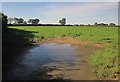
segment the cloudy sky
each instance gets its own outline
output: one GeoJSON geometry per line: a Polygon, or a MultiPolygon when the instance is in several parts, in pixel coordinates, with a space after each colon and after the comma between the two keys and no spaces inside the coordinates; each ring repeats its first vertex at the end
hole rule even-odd
{"type": "Polygon", "coordinates": [[[28,20],[30,18],[39,18],[41,21],[41,23],[58,23],[59,19],[63,18],[63,17],[67,19],[67,24],[94,24],[96,22],[102,23],[100,22],[108,23],[113,22],[117,24],[118,18],[118,3],[116,2],[3,2],[2,5],[2,12],[3,12],[10,17],[20,17],[26,19],[24,20],[28,20]]]}

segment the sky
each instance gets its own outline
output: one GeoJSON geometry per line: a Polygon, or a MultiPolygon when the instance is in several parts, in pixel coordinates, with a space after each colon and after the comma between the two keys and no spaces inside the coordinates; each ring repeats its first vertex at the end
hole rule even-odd
{"type": "Polygon", "coordinates": [[[31,18],[39,18],[41,23],[58,24],[59,24],[59,20],[63,18],[66,18],[67,22],[67,24],[94,24],[95,22],[102,23],[102,22],[106,23],[110,23],[112,22],[118,24],[118,3],[116,2],[2,2],[2,10],[0,10],[1,11],[9,17],[13,17],[24,18],[26,21],[31,18]]]}
{"type": "Polygon", "coordinates": [[[119,0],[0,0],[3,2],[119,2],[119,0]]]}

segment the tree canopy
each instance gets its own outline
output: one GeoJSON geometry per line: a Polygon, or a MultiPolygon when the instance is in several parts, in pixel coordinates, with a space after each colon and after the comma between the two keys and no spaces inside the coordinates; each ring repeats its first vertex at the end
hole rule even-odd
{"type": "Polygon", "coordinates": [[[59,22],[61,25],[65,25],[66,23],[66,18],[61,18],[63,19],[59,20],[59,22]]]}
{"type": "Polygon", "coordinates": [[[2,24],[2,29],[4,32],[7,28],[7,24],[8,20],[7,21],[7,16],[2,13],[0,13],[0,23],[2,23],[1,26],[2,24]]]}
{"type": "Polygon", "coordinates": [[[38,24],[40,20],[38,19],[30,19],[29,18],[28,23],[34,24],[38,24]]]}

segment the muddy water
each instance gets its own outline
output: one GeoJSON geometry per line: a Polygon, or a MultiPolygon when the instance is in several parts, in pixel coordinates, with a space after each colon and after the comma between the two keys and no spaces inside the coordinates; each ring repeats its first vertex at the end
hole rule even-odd
{"type": "Polygon", "coordinates": [[[76,64],[75,63],[79,61],[79,56],[78,58],[77,52],[76,50],[77,46],[74,46],[70,44],[66,44],[50,43],[46,43],[44,44],[38,45],[27,50],[22,52],[21,55],[15,58],[17,62],[17,64],[15,65],[6,73],[7,79],[16,80],[26,80],[37,79],[41,79],[43,77],[47,77],[44,72],[46,72],[46,67],[53,67],[60,66],[62,69],[62,66],[72,67],[76,64]]]}

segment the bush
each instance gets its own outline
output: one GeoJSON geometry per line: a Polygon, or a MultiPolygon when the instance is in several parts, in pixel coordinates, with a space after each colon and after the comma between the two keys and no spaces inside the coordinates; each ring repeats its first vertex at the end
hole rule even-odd
{"type": "Polygon", "coordinates": [[[2,24],[2,31],[5,31],[7,28],[7,16],[2,13],[0,13],[0,21],[2,24]]]}
{"type": "Polygon", "coordinates": [[[117,26],[113,23],[110,23],[109,26],[117,26]]]}

